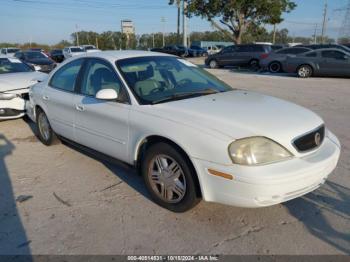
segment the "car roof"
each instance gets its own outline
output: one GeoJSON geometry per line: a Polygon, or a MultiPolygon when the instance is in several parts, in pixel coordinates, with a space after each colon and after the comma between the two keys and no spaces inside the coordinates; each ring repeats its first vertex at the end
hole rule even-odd
{"type": "Polygon", "coordinates": [[[119,51],[105,51],[89,53],[84,54],[79,56],[80,57],[93,57],[104,58],[104,59],[112,61],[119,60],[127,58],[141,57],[150,56],[173,56],[168,54],[156,52],[147,51],[131,50],[121,50],[119,51]]]}

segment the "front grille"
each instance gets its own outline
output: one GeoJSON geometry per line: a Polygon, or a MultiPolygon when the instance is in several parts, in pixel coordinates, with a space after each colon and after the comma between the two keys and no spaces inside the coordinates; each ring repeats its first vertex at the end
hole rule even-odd
{"type": "Polygon", "coordinates": [[[293,142],[294,147],[300,152],[304,152],[312,150],[320,146],[322,143],[324,139],[325,133],[325,128],[322,124],[322,126],[300,137],[296,138],[293,142]]]}

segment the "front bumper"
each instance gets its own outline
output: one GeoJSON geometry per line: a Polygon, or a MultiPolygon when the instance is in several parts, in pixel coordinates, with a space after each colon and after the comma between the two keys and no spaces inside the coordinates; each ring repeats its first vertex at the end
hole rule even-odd
{"type": "Polygon", "coordinates": [[[249,166],[232,165],[226,166],[215,164],[211,162],[192,158],[195,167],[199,178],[204,201],[215,202],[230,205],[244,207],[258,207],[269,206],[290,200],[306,194],[318,188],[324,183],[328,176],[336,167],[340,154],[340,144],[336,137],[329,132],[329,136],[325,137],[323,144],[314,152],[302,158],[295,158],[281,162],[262,166],[249,166]],[[211,169],[234,176],[232,181],[224,178],[212,175],[207,170],[211,169]]]}
{"type": "Polygon", "coordinates": [[[26,102],[23,98],[19,97],[17,97],[10,100],[0,100],[0,120],[14,119],[17,118],[23,117],[25,114],[25,106],[26,102]]]}

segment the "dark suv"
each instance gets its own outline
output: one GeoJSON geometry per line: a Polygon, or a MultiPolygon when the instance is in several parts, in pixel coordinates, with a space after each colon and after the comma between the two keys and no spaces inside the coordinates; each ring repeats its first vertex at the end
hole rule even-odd
{"type": "Polygon", "coordinates": [[[244,45],[234,45],[226,47],[216,54],[211,55],[205,60],[205,64],[211,68],[214,68],[228,66],[248,66],[252,68],[256,68],[259,67],[259,60],[261,55],[269,53],[272,51],[271,45],[255,44],[248,44],[244,45]]]}

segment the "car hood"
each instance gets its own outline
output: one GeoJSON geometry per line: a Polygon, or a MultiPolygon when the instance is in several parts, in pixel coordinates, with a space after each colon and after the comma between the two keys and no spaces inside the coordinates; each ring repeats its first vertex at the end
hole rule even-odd
{"type": "Polygon", "coordinates": [[[263,95],[258,93],[240,90],[234,90],[232,91],[194,98],[176,101],[160,104],[154,106],[154,113],[161,117],[169,119],[202,129],[203,128],[216,132],[218,134],[226,136],[230,139],[237,139],[254,136],[263,136],[274,140],[292,150],[291,141],[295,138],[312,130],[323,124],[323,120],[318,115],[307,109],[292,103],[274,97],[263,95]]]}
{"type": "Polygon", "coordinates": [[[47,78],[48,75],[44,73],[38,72],[23,72],[19,73],[16,73],[0,74],[0,92],[12,91],[12,89],[14,93],[20,93],[24,91],[19,89],[26,89],[30,86],[38,82],[38,81],[42,81],[47,78]]]}
{"type": "Polygon", "coordinates": [[[50,65],[54,63],[54,62],[49,59],[45,58],[39,58],[35,59],[27,59],[26,62],[29,63],[39,65],[50,65]]]}

